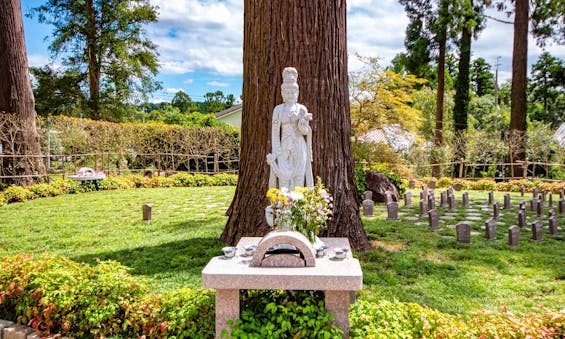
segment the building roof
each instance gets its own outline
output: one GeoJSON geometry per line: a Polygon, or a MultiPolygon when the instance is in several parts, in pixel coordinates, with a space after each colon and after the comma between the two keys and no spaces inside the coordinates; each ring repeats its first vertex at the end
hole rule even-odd
{"type": "Polygon", "coordinates": [[[220,118],[226,116],[235,112],[242,109],[242,104],[237,104],[239,105],[235,105],[223,110],[216,113],[216,118],[220,118]]]}
{"type": "Polygon", "coordinates": [[[553,137],[558,143],[560,146],[561,147],[565,147],[565,123],[562,123],[558,129],[555,133],[553,137]]]}
{"type": "Polygon", "coordinates": [[[375,129],[359,137],[360,141],[368,143],[385,143],[391,146],[396,151],[401,151],[409,149],[414,142],[416,137],[414,133],[404,128],[399,124],[389,124],[379,128],[375,129]]]}

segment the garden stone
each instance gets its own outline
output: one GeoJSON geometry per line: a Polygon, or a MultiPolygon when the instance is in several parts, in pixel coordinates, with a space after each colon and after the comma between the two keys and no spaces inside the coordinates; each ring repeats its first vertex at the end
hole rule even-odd
{"type": "Polygon", "coordinates": [[[536,212],[538,217],[542,217],[543,215],[543,201],[540,199],[539,198],[536,202],[536,212]]]}
{"type": "Polygon", "coordinates": [[[414,179],[410,179],[409,182],[409,189],[414,189],[415,187],[415,183],[416,183],[414,179]]]}
{"type": "Polygon", "coordinates": [[[485,224],[485,239],[491,241],[496,239],[496,221],[491,218],[492,219],[488,219],[485,224]]]}
{"type": "Polygon", "coordinates": [[[367,200],[372,200],[373,195],[372,191],[365,191],[364,194],[364,199],[367,200]]]}
{"type": "Polygon", "coordinates": [[[498,219],[500,217],[499,210],[499,206],[497,202],[496,201],[493,205],[493,219],[498,219]]]}
{"type": "Polygon", "coordinates": [[[549,233],[554,236],[558,235],[558,227],[557,220],[555,216],[551,217],[550,216],[548,223],[549,221],[549,233]]]}
{"type": "Polygon", "coordinates": [[[369,170],[366,175],[366,190],[373,192],[373,200],[376,202],[386,202],[386,192],[389,192],[391,196],[391,201],[398,201],[399,196],[398,191],[394,185],[390,181],[385,174],[377,171],[369,170]]]}
{"type": "Polygon", "coordinates": [[[431,189],[435,189],[436,187],[436,181],[434,180],[430,180],[429,183],[429,188],[431,189]]]}
{"type": "Polygon", "coordinates": [[[494,193],[493,191],[489,191],[488,194],[488,204],[489,206],[493,204],[494,202],[494,193]]]}
{"type": "Polygon", "coordinates": [[[420,216],[425,216],[428,209],[427,206],[426,200],[424,199],[423,198],[420,202],[420,216]]]}
{"type": "Polygon", "coordinates": [[[463,207],[466,209],[470,208],[469,203],[469,197],[468,192],[463,192],[462,197],[463,207]]]}
{"type": "Polygon", "coordinates": [[[518,227],[520,228],[524,228],[524,227],[527,223],[526,218],[526,214],[525,210],[519,210],[518,215],[518,227]]]}
{"type": "Polygon", "coordinates": [[[387,204],[387,213],[388,215],[387,220],[398,220],[398,203],[394,202],[392,202],[387,204]]]}
{"type": "Polygon", "coordinates": [[[454,190],[457,191],[461,191],[462,187],[462,184],[460,183],[455,183],[453,186],[454,190]]]}
{"type": "Polygon", "coordinates": [[[152,216],[152,205],[150,204],[144,204],[142,207],[143,216],[143,220],[146,221],[150,221],[152,216]]]}
{"type": "Polygon", "coordinates": [[[461,222],[456,225],[457,241],[461,243],[464,243],[468,244],[470,243],[471,231],[471,226],[470,224],[465,222],[461,222]]]}
{"type": "Polygon", "coordinates": [[[520,228],[516,226],[513,226],[509,228],[508,233],[508,242],[509,246],[515,247],[519,246],[520,230],[520,228]]]}
{"type": "Polygon", "coordinates": [[[448,208],[449,210],[453,210],[455,207],[455,196],[453,195],[448,195],[448,208]]]}
{"type": "Polygon", "coordinates": [[[522,185],[520,188],[520,192],[522,197],[524,196],[525,192],[525,187],[522,185]]]}
{"type": "Polygon", "coordinates": [[[511,197],[509,193],[506,193],[504,196],[504,209],[507,210],[511,209],[511,197]]]}
{"type": "Polygon", "coordinates": [[[437,210],[435,209],[433,209],[428,212],[429,222],[429,229],[433,231],[437,231],[440,230],[439,221],[439,214],[437,210]]]}
{"type": "Polygon", "coordinates": [[[371,199],[366,199],[362,202],[363,210],[363,215],[370,218],[374,217],[374,201],[371,199]]]}
{"type": "Polygon", "coordinates": [[[428,209],[431,210],[429,209],[434,209],[436,208],[435,203],[435,198],[433,196],[429,196],[428,199],[428,209]]]}
{"type": "Polygon", "coordinates": [[[535,241],[539,242],[543,241],[543,227],[541,221],[535,221],[531,223],[532,233],[532,239],[535,241]]]}
{"type": "Polygon", "coordinates": [[[410,192],[406,192],[404,195],[404,202],[407,207],[412,205],[412,193],[410,192]]]}
{"type": "Polygon", "coordinates": [[[475,221],[479,221],[483,220],[483,218],[478,216],[470,216],[466,217],[466,220],[475,221]]]}

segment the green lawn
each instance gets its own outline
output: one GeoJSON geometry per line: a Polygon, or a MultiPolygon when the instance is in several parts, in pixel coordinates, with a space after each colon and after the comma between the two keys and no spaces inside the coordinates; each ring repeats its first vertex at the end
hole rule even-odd
{"type": "MultiPolygon", "coordinates": [[[[234,193],[234,187],[198,187],[104,191],[42,199],[0,207],[0,256],[8,254],[49,252],[66,256],[78,261],[94,264],[97,259],[113,259],[129,267],[131,273],[144,278],[155,292],[200,286],[200,272],[211,257],[220,254],[222,245],[218,240],[226,220],[224,214],[234,193]],[[143,222],[141,208],[146,203],[153,204],[153,221],[143,222]]],[[[516,212],[501,211],[504,215],[497,225],[497,241],[485,242],[481,227],[490,213],[477,207],[475,213],[480,214],[483,220],[474,222],[472,230],[481,233],[472,237],[471,245],[458,244],[453,237],[456,231],[448,226],[465,219],[466,214],[462,209],[450,216],[454,219],[442,221],[443,231],[433,233],[427,229],[427,218],[416,221],[386,221],[383,206],[377,206],[377,218],[364,221],[366,230],[376,249],[357,255],[363,265],[365,289],[361,292],[374,299],[395,299],[406,302],[415,302],[450,313],[468,313],[478,308],[497,310],[504,304],[510,311],[533,311],[539,304],[554,309],[565,309],[565,243],[562,236],[556,238],[549,236],[545,222],[544,243],[533,243],[530,232],[523,229],[519,248],[507,247],[507,228],[516,223],[516,212]]],[[[487,192],[471,192],[471,201],[478,205],[486,205],[487,192]]],[[[411,208],[400,208],[401,219],[417,214],[416,204],[411,208]]],[[[513,205],[517,206],[520,196],[513,193],[513,205]]],[[[496,193],[496,201],[503,202],[502,193],[496,193]]],[[[565,217],[560,215],[559,225],[565,225],[565,217]]],[[[528,211],[528,221],[534,220],[533,213],[528,211]]],[[[460,202],[460,193],[456,191],[456,198],[460,202]]],[[[565,234],[565,227],[561,226],[561,235],[565,234]]]]}

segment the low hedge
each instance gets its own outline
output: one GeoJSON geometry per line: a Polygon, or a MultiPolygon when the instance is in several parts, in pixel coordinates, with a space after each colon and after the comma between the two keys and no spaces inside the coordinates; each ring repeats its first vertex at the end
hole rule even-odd
{"type": "Polygon", "coordinates": [[[528,179],[513,180],[502,182],[496,182],[491,179],[481,179],[474,181],[455,178],[448,178],[444,177],[439,179],[429,177],[416,180],[416,187],[419,187],[423,184],[429,185],[430,181],[435,180],[437,188],[445,188],[461,183],[462,189],[469,190],[476,190],[512,192],[520,192],[522,186],[524,187],[526,192],[532,192],[536,187],[539,191],[544,190],[548,192],[558,193],[562,190],[565,190],[565,181],[553,182],[548,182],[537,180],[526,180],[528,179]]]}
{"type": "Polygon", "coordinates": [[[80,182],[66,178],[54,178],[50,184],[42,183],[32,185],[27,187],[15,186],[9,187],[0,193],[0,207],[5,203],[22,202],[42,197],[56,196],[63,194],[71,194],[82,193],[97,190],[108,190],[142,188],[175,187],[223,186],[232,186],[237,184],[237,175],[231,174],[217,174],[213,175],[182,173],[178,173],[168,176],[146,177],[138,174],[134,174],[115,176],[109,176],[99,182],[97,187],[93,182],[80,182]]]}
{"type": "MultiPolygon", "coordinates": [[[[94,266],[47,254],[39,255],[23,255],[0,257],[0,318],[33,327],[41,335],[59,333],[66,336],[89,337],[213,338],[215,329],[214,294],[211,290],[183,289],[162,294],[148,294],[148,288],[139,278],[129,275],[126,268],[114,261],[102,261],[94,266]]],[[[542,308],[538,311],[517,316],[504,310],[500,312],[479,311],[467,317],[443,313],[417,304],[385,301],[371,301],[363,297],[350,306],[350,338],[562,338],[565,334],[565,310],[555,311],[542,308]]],[[[292,338],[341,338],[340,330],[331,324],[332,316],[324,309],[322,292],[243,291],[241,301],[243,312],[232,333],[234,338],[258,338],[269,337],[292,338]]]]}

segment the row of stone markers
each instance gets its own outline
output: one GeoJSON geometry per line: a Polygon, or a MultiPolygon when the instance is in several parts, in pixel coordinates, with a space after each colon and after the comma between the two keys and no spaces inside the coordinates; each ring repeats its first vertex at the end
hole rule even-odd
{"type": "MultiPolygon", "coordinates": [[[[436,231],[441,230],[439,212],[436,208],[435,190],[423,185],[420,194],[420,206],[419,217],[428,217],[429,229],[436,231]]],[[[491,210],[486,206],[492,206],[492,214],[485,224],[485,239],[494,240],[496,236],[496,221],[501,218],[501,208],[494,198],[494,192],[490,191],[488,195],[488,205],[482,205],[482,213],[491,210]]],[[[518,246],[520,231],[526,227],[527,223],[526,202],[522,201],[519,205],[518,216],[518,226],[510,227],[508,231],[508,243],[512,246],[518,246]]],[[[473,215],[455,225],[458,241],[469,244],[472,233],[471,224],[468,220],[485,220],[473,215]]],[[[454,188],[450,187],[440,193],[439,206],[450,211],[446,214],[454,215],[455,201],[454,188]]],[[[387,220],[398,220],[399,204],[393,200],[390,193],[386,195],[387,220]]],[[[531,223],[532,237],[533,241],[543,241],[543,222],[538,220],[531,223]]],[[[367,191],[363,203],[364,216],[373,217],[374,211],[374,203],[372,199],[372,193],[367,191]]],[[[548,218],[549,234],[553,236],[558,236],[558,222],[553,210],[550,210],[548,218]]],[[[540,219],[543,215],[543,199],[542,194],[538,194],[534,210],[540,219]]],[[[511,196],[508,192],[504,197],[503,210],[510,211],[516,208],[511,205],[511,196]]],[[[469,200],[469,192],[463,192],[461,200],[464,209],[472,211],[469,200]]],[[[412,207],[412,193],[407,191],[404,195],[404,207],[412,207]]],[[[563,198],[563,192],[560,192],[560,213],[565,215],[565,202],[563,198]]],[[[405,220],[417,220],[420,218],[408,216],[405,220]]],[[[440,219],[453,219],[453,217],[445,216],[440,219]]]]}

